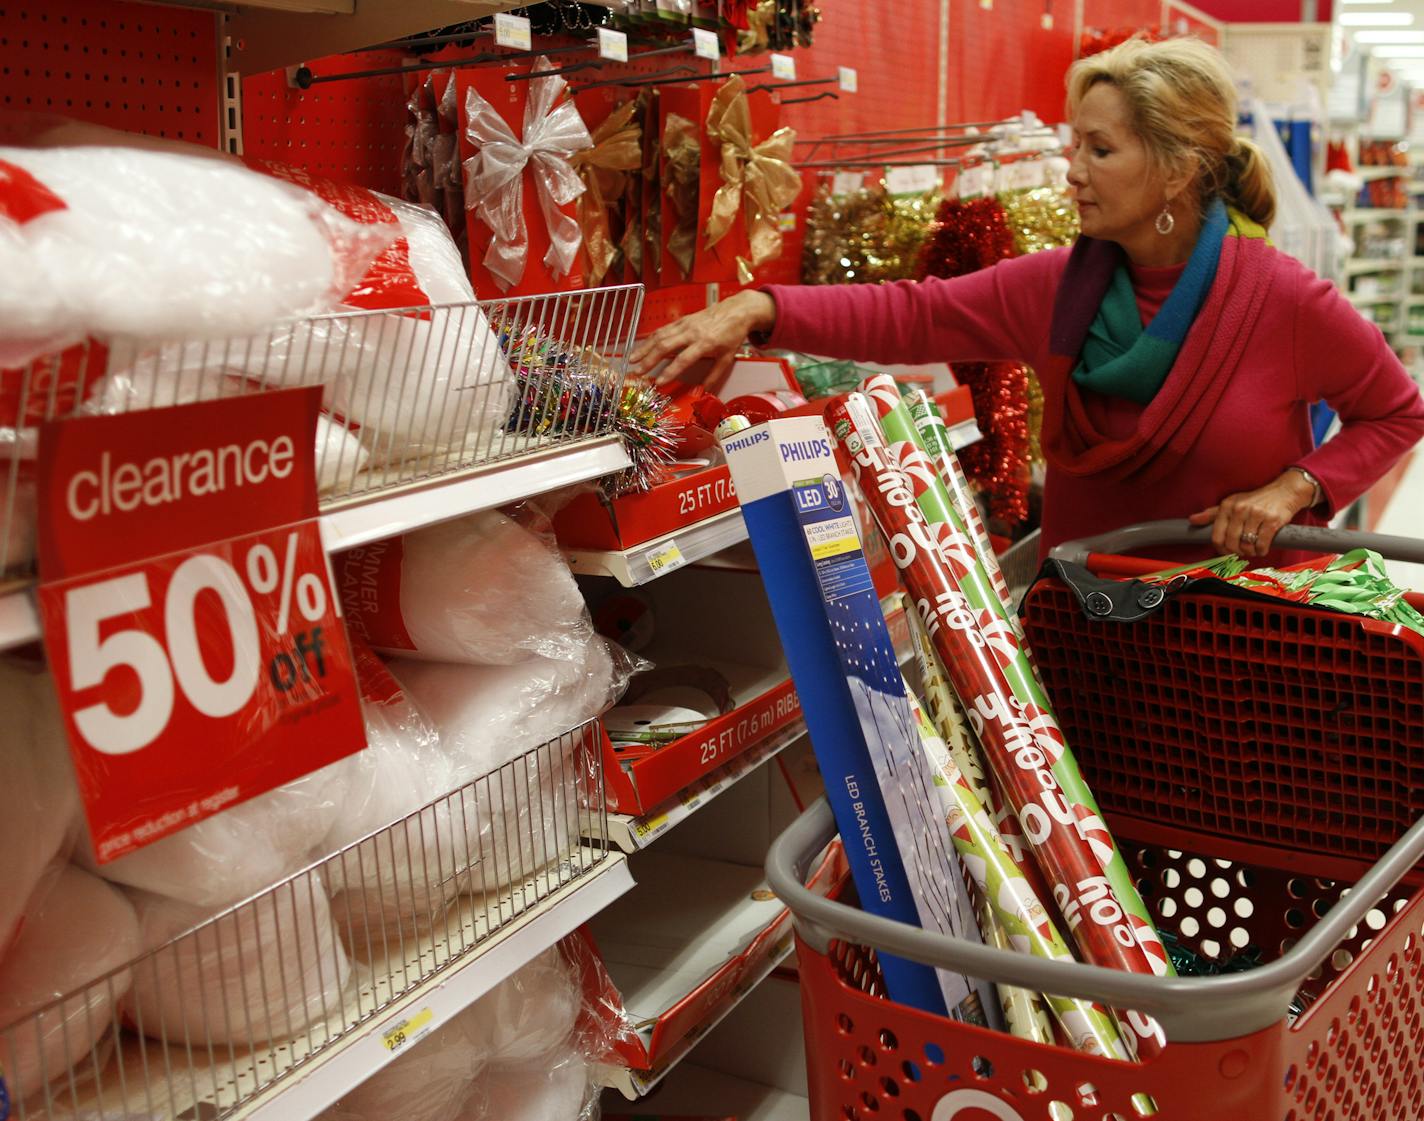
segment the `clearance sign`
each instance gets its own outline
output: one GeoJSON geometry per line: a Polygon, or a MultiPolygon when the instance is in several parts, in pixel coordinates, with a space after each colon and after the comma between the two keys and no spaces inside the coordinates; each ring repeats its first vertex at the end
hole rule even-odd
{"type": "Polygon", "coordinates": [[[82,417],[44,424],[40,441],[39,606],[50,659],[97,860],[110,860],[352,753],[366,743],[355,677],[316,517],[314,436],[321,391],[317,386],[108,417],[82,417]]]}

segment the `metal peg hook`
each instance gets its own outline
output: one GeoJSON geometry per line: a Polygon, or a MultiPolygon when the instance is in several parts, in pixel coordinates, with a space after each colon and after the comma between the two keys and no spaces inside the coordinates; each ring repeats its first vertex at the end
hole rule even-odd
{"type": "Polygon", "coordinates": [[[794,87],[828,84],[838,82],[838,78],[829,77],[825,78],[795,80],[782,82],[762,83],[748,87],[747,93],[762,91],[771,91],[794,87]]]}
{"type": "Polygon", "coordinates": [[[839,93],[835,91],[824,91],[810,96],[790,99],[784,99],[779,103],[783,106],[820,101],[824,99],[839,100],[839,93]]]}

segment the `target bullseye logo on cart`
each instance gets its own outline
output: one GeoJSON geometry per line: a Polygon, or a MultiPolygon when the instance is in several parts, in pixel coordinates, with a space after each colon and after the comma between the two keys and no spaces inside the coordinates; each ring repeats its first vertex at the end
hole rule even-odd
{"type": "Polygon", "coordinates": [[[944,1096],[936,1103],[930,1121],[1025,1121],[1019,1113],[1000,1099],[984,1091],[973,1089],[954,1090],[944,1096]]]}
{"type": "Polygon", "coordinates": [[[317,524],[313,446],[320,390],[294,390],[111,417],[87,417],[45,424],[40,435],[40,612],[97,860],[108,860],[334,761],[365,745],[353,665],[317,524]]]}

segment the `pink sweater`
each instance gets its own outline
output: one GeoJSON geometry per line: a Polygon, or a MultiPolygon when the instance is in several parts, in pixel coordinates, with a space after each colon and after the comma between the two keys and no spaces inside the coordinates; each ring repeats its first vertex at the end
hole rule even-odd
{"type": "MultiPolygon", "coordinates": [[[[1075,476],[1048,464],[1044,501],[1043,547],[1142,521],[1191,515],[1234,493],[1260,488],[1294,464],[1308,469],[1322,484],[1324,503],[1296,520],[1318,524],[1363,493],[1424,435],[1424,399],[1380,334],[1333,286],[1293,259],[1281,257],[1273,296],[1256,326],[1239,367],[1190,454],[1190,466],[1150,489],[1094,476],[1075,476]],[[1343,427],[1332,439],[1315,449],[1309,422],[1309,404],[1322,399],[1338,412],[1343,427]]],[[[1064,248],[1013,259],[965,277],[876,285],[767,288],[777,304],[777,323],[767,343],[775,347],[867,362],[900,363],[1012,360],[1043,369],[1049,365],[1049,329],[1055,294],[1070,251],[1064,248]]],[[[1123,399],[1083,392],[1097,430],[1116,438],[1134,432],[1143,407],[1123,399]]],[[[1200,318],[1191,331],[1211,330],[1200,318]]]]}

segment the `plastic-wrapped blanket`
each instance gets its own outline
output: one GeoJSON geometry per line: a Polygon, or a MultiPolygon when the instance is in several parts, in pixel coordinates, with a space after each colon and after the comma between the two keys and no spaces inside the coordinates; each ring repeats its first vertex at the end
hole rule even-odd
{"type": "Polygon", "coordinates": [[[508,666],[537,656],[565,661],[586,657],[591,631],[585,603],[567,564],[552,542],[492,509],[343,553],[336,560],[337,576],[349,625],[377,648],[394,655],[436,661],[508,666]]]}
{"type": "Polygon", "coordinates": [[[336,934],[321,878],[314,872],[264,894],[206,924],[212,909],[142,892],[129,892],[139,917],[144,951],[159,950],[134,966],[132,987],[123,1005],[126,1016],[145,1035],[174,1042],[254,1045],[291,1036],[339,1011],[351,967],[336,934]],[[181,934],[185,935],[170,946],[164,945],[181,934]]]}
{"type": "Polygon", "coordinates": [[[114,1023],[114,1005],[129,987],[130,973],[119,973],[109,980],[88,986],[140,953],[139,925],[132,906],[117,889],[71,865],[57,865],[44,877],[28,899],[19,933],[0,956],[0,1067],[12,1095],[22,1099],[62,1076],[90,1052],[114,1023]],[[45,1006],[66,997],[51,1009],[45,1006]]]}
{"type": "Polygon", "coordinates": [[[134,148],[96,147],[42,149],[0,148],[0,331],[0,366],[14,366],[88,336],[213,338],[249,334],[287,316],[320,311],[337,303],[391,238],[392,230],[353,222],[311,194],[228,161],[134,148]]]}

